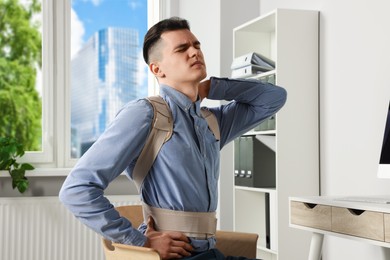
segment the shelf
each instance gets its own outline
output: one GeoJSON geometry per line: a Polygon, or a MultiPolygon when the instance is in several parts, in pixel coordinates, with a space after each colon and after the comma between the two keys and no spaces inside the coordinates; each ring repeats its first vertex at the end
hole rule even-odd
{"type": "Polygon", "coordinates": [[[273,250],[270,249],[262,246],[260,246],[258,244],[257,249],[268,253],[270,253],[276,255],[277,255],[277,251],[273,250]]]}
{"type": "Polygon", "coordinates": [[[233,226],[235,230],[256,233],[260,235],[257,247],[257,258],[268,260],[305,259],[310,237],[305,234],[292,233],[287,225],[289,212],[288,197],[301,194],[319,195],[318,128],[318,17],[319,13],[315,11],[290,9],[278,9],[273,12],[249,21],[233,30],[233,59],[249,53],[255,52],[265,56],[275,62],[275,69],[262,73],[250,76],[245,78],[274,84],[284,87],[288,94],[286,105],[273,117],[244,134],[234,143],[233,150],[238,144],[240,149],[234,151],[232,172],[245,176],[251,176],[253,181],[249,179],[234,177],[233,186],[234,199],[232,204],[233,210],[233,226]],[[257,188],[248,186],[271,187],[266,182],[269,176],[275,179],[275,188],[257,188]],[[295,28],[292,34],[290,28],[295,28]]]}
{"type": "Polygon", "coordinates": [[[234,29],[238,31],[253,32],[267,32],[274,31],[276,27],[276,11],[273,11],[269,13],[259,17],[253,19],[235,28],[237,29],[234,29]]]}
{"type": "Polygon", "coordinates": [[[256,135],[276,135],[276,130],[273,130],[259,131],[252,130],[244,134],[243,135],[243,136],[256,135]]]}
{"type": "Polygon", "coordinates": [[[251,187],[239,186],[235,186],[235,189],[238,190],[242,190],[256,192],[264,193],[268,193],[272,194],[276,192],[276,189],[274,188],[261,188],[251,187]]]}

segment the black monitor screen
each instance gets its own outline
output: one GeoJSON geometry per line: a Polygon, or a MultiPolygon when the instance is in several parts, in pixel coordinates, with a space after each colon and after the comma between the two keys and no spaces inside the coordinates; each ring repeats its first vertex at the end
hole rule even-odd
{"type": "Polygon", "coordinates": [[[389,110],[388,110],[386,123],[382,148],[380,160],[380,164],[390,164],[390,138],[389,134],[390,130],[390,103],[389,105],[389,110]]]}

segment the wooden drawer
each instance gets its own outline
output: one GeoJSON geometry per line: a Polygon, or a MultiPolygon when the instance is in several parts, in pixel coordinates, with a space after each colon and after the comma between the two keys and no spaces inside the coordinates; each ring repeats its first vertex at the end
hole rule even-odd
{"type": "Polygon", "coordinates": [[[390,242],[390,214],[384,214],[385,231],[385,242],[390,242]]]}
{"type": "Polygon", "coordinates": [[[303,202],[291,201],[291,223],[293,224],[310,227],[325,230],[331,230],[331,206],[322,205],[318,204],[305,203],[303,202]]]}
{"type": "Polygon", "coordinates": [[[332,207],[332,231],[336,232],[375,240],[384,241],[384,214],[380,212],[367,211],[344,208],[338,207],[332,207]]]}

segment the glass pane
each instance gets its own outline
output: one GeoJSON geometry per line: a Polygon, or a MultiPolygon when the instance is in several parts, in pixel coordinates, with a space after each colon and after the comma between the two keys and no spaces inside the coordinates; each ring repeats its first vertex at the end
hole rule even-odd
{"type": "Polygon", "coordinates": [[[131,100],[147,96],[147,67],[142,58],[142,41],[147,29],[147,0],[73,0],[71,15],[71,158],[78,158],[93,144],[102,133],[121,107],[131,100]]]}
{"type": "Polygon", "coordinates": [[[10,137],[14,138],[23,145],[24,150],[31,151],[40,151],[42,148],[42,89],[41,80],[42,25],[41,1],[25,0],[16,1],[0,0],[0,113],[0,137],[10,137]]]}

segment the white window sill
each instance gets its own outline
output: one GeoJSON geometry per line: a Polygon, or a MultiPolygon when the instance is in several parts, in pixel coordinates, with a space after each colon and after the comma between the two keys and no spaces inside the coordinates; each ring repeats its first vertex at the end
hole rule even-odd
{"type": "MultiPolygon", "coordinates": [[[[67,176],[70,172],[73,169],[71,168],[36,168],[33,170],[26,171],[26,172],[25,176],[29,178],[30,177],[50,177],[63,176],[67,176]]],[[[7,171],[1,170],[0,171],[0,178],[5,177],[10,177],[9,173],[7,171]]],[[[122,171],[121,175],[125,176],[125,173],[123,172],[122,171]]]]}
{"type": "MultiPolygon", "coordinates": [[[[62,176],[66,176],[70,173],[71,169],[72,168],[35,168],[37,169],[26,171],[25,177],[49,177],[62,176]]],[[[3,177],[10,177],[9,173],[6,171],[0,171],[0,178],[3,177]]]]}

